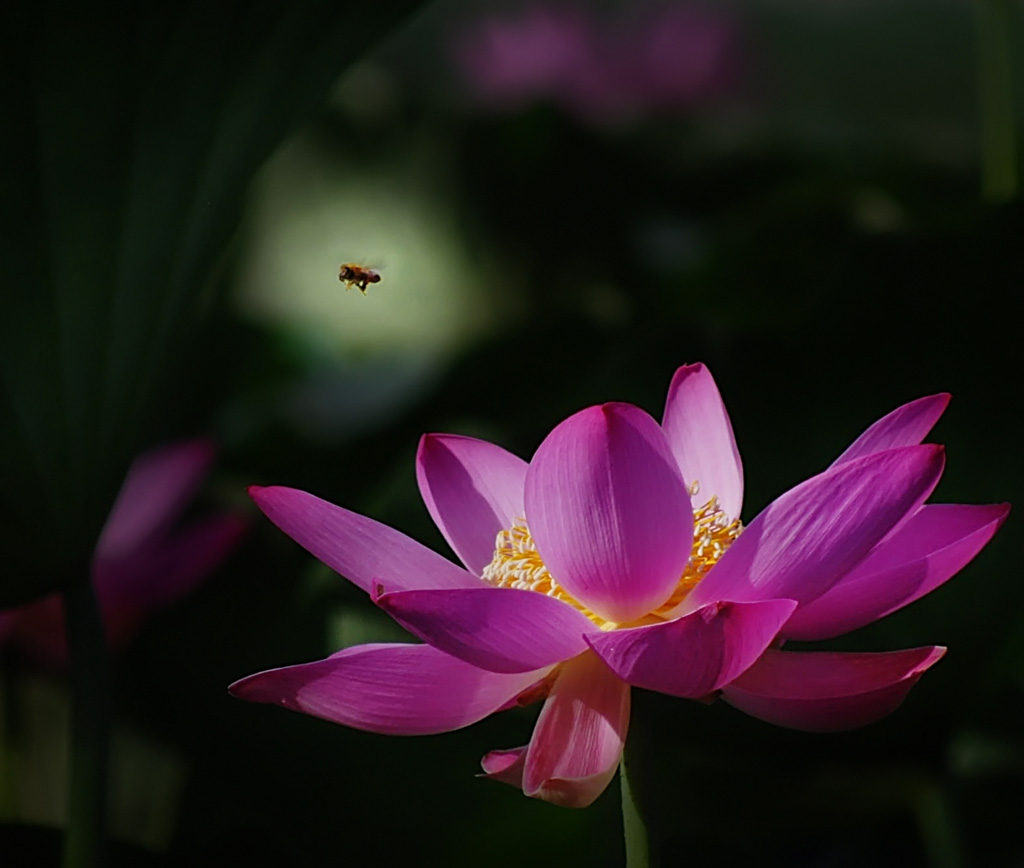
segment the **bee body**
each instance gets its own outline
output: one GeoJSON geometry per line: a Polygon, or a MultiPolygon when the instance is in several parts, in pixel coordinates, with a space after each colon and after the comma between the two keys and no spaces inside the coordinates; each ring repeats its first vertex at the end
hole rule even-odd
{"type": "Polygon", "coordinates": [[[353,263],[345,263],[340,266],[339,275],[339,280],[346,284],[346,289],[357,288],[365,295],[368,285],[380,282],[381,278],[379,272],[353,263]]]}

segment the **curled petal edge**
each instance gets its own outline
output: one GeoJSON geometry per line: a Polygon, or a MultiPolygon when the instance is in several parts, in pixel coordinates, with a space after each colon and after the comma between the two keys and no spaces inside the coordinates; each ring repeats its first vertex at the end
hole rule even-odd
{"type": "Polygon", "coordinates": [[[528,746],[523,746],[517,748],[491,751],[481,759],[481,766],[483,773],[478,776],[510,785],[521,790],[528,746]]]}

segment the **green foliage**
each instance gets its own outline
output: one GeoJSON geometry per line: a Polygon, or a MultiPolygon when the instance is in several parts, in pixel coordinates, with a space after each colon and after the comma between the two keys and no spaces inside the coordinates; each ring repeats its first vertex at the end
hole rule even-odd
{"type": "Polygon", "coordinates": [[[292,2],[54,3],[6,4],[2,24],[4,134],[0,156],[4,208],[0,234],[2,273],[0,444],[0,542],[8,566],[0,583],[0,603],[14,603],[60,586],[75,564],[86,561],[130,458],[144,437],[149,414],[164,400],[168,374],[187,357],[202,294],[238,225],[249,181],[273,149],[294,126],[319,106],[338,73],[415,5],[415,0],[367,4],[311,0],[292,2]]]}

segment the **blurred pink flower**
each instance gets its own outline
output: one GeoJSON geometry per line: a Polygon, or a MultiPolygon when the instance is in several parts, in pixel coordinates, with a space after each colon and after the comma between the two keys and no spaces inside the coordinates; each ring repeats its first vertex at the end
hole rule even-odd
{"type": "Polygon", "coordinates": [[[734,81],[740,68],[736,28],[730,16],[709,7],[674,4],[658,8],[632,9],[616,17],[599,16],[591,7],[535,6],[521,11],[519,18],[488,17],[465,29],[455,44],[454,57],[468,86],[486,102],[517,108],[535,101],[552,101],[592,121],[615,121],[653,110],[687,108],[720,92],[734,81]]]}
{"type": "Polygon", "coordinates": [[[619,402],[590,407],[562,422],[546,437],[529,464],[490,443],[453,435],[425,435],[416,460],[420,490],[430,513],[465,570],[385,525],[282,486],[251,489],[253,498],[274,523],[324,562],[354,582],[425,644],[375,644],[347,648],[324,660],[258,673],[231,685],[236,697],[276,704],[358,728],[387,734],[425,734],[460,728],[513,705],[545,699],[529,745],[484,756],[485,775],[521,787],[526,794],[573,807],[589,805],[616,772],[628,728],[631,685],[690,699],[719,698],[752,716],[797,729],[828,732],[865,725],[891,712],[945,649],[935,646],[873,654],[782,650],[785,641],[829,638],[870,623],[930,592],[958,571],[986,544],[1007,515],[1009,506],[924,505],[944,470],[943,448],[920,443],[946,407],[948,395],[929,396],[902,406],[868,428],[829,468],[778,497],[743,530],[740,521],[744,477],[729,418],[709,370],[698,364],[680,367],[671,383],[662,425],[637,407],[619,402]]]}
{"type": "MultiPolygon", "coordinates": [[[[245,521],[238,515],[220,514],[180,526],[176,524],[208,472],[214,453],[212,443],[202,439],[171,444],[143,454],[132,464],[97,543],[92,562],[92,575],[110,647],[119,647],[129,640],[149,613],[189,593],[234,549],[245,528],[245,521]]],[[[16,609],[0,612],[0,641],[14,644],[41,663],[55,668],[65,665],[67,656],[63,604],[59,595],[53,594],[16,609]]]]}

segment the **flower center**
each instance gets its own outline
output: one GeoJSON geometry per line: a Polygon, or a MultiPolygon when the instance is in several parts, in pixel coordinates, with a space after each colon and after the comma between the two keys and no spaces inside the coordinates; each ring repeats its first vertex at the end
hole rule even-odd
{"type": "MultiPolygon", "coordinates": [[[[742,531],[742,522],[730,518],[719,508],[717,496],[713,496],[705,505],[694,511],[693,546],[685,568],[672,594],[656,609],[641,618],[626,625],[604,619],[587,608],[564,589],[550,573],[541,558],[524,520],[517,518],[510,529],[499,532],[496,539],[494,557],[481,573],[484,580],[498,587],[535,591],[555,597],[575,607],[605,631],[622,626],[640,626],[666,620],[668,615],[703,578],[742,531]]],[[[695,482],[692,491],[697,492],[695,482]]]]}

